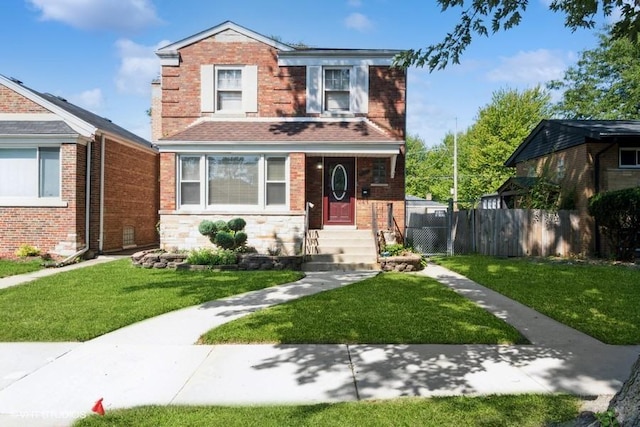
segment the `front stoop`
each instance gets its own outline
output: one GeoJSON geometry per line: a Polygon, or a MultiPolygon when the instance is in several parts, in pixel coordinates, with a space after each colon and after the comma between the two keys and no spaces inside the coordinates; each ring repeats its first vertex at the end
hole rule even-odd
{"type": "Polygon", "coordinates": [[[346,271],[369,270],[380,270],[378,262],[374,238],[371,230],[335,229],[324,229],[322,230],[310,230],[307,245],[307,261],[302,264],[303,271],[346,271]]]}

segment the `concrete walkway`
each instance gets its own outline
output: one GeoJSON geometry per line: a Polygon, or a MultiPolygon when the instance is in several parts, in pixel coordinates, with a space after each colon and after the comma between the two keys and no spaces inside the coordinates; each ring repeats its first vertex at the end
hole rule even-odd
{"type": "MultiPolygon", "coordinates": [[[[102,397],[105,410],[149,404],[236,404],[311,403],[416,396],[470,395],[504,393],[547,393],[564,392],[584,396],[610,396],[620,388],[640,350],[640,346],[608,346],[441,267],[431,265],[420,273],[436,278],[518,328],[533,344],[524,346],[448,345],[193,345],[199,336],[211,328],[262,308],[306,295],[343,286],[370,276],[370,272],[342,273],[310,273],[302,281],[232,297],[177,311],[138,323],[84,343],[0,343],[0,426],[67,426],[76,418],[89,414],[95,401],[102,397]]],[[[597,402],[606,405],[607,397],[597,402]]]]}

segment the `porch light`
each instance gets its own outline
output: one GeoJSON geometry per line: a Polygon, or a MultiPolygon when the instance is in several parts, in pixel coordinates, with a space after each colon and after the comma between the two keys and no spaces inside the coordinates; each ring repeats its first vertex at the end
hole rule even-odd
{"type": "Polygon", "coordinates": [[[321,169],[323,168],[323,164],[322,160],[319,160],[316,164],[316,169],[321,169]]]}

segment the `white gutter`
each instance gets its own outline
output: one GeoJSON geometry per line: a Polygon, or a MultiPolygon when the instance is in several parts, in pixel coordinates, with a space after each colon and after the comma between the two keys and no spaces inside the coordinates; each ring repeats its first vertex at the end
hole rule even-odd
{"type": "Polygon", "coordinates": [[[104,182],[105,150],[105,145],[106,139],[103,133],[101,141],[100,171],[100,196],[99,219],[99,253],[102,254],[104,245],[103,238],[104,240],[104,182]]]}
{"type": "Polygon", "coordinates": [[[92,141],[88,141],[87,145],[86,162],[85,204],[85,244],[84,248],[80,250],[56,264],[57,267],[61,267],[67,264],[86,253],[89,249],[90,245],[89,238],[90,240],[90,215],[91,193],[91,170],[92,148],[92,141]]]}

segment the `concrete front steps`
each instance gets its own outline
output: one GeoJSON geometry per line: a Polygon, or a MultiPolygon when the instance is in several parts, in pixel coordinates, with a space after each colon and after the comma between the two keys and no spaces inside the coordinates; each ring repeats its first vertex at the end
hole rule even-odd
{"type": "Polygon", "coordinates": [[[308,231],[307,250],[307,261],[302,264],[303,271],[346,271],[369,270],[380,270],[377,261],[377,256],[374,238],[371,230],[357,230],[349,228],[326,228],[321,230],[312,230],[308,231]]]}

